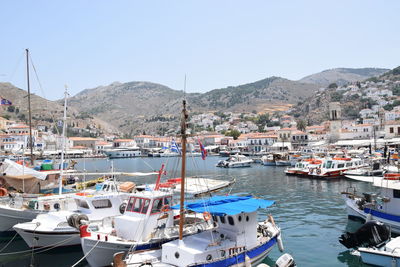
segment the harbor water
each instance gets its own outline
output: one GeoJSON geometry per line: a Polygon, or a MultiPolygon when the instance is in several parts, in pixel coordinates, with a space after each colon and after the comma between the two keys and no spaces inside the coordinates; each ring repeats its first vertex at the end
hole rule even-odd
{"type": "MultiPolygon", "coordinates": [[[[375,190],[372,186],[366,183],[339,179],[329,181],[312,179],[284,175],[284,167],[263,166],[259,164],[254,164],[249,168],[242,168],[232,169],[214,167],[221,157],[209,157],[205,160],[198,158],[188,158],[187,175],[191,176],[195,175],[209,178],[224,179],[237,178],[234,186],[219,193],[242,194],[250,194],[262,198],[275,200],[276,204],[267,210],[260,210],[258,219],[263,220],[271,213],[281,228],[285,251],[293,256],[298,266],[368,266],[361,263],[358,257],[350,255],[347,249],[338,242],[339,236],[345,231],[355,231],[362,223],[348,220],[344,203],[340,193],[344,191],[351,186],[356,187],[358,192],[370,192],[375,190]]],[[[79,247],[57,248],[39,253],[32,253],[21,238],[15,238],[4,251],[3,248],[14,235],[7,237],[3,236],[0,241],[0,266],[71,266],[84,256],[79,247]]],[[[131,158],[129,159],[108,160],[102,159],[80,159],[76,167],[80,170],[95,171],[110,171],[112,164],[115,171],[136,172],[136,171],[147,172],[160,169],[162,163],[166,163],[167,177],[180,177],[179,158],[131,158]]],[[[121,177],[120,180],[130,180],[138,184],[155,183],[155,175],[145,177],[121,177]]],[[[273,267],[274,263],[282,253],[275,247],[264,262],[273,267]]],[[[84,260],[76,266],[89,266],[84,260]]]]}

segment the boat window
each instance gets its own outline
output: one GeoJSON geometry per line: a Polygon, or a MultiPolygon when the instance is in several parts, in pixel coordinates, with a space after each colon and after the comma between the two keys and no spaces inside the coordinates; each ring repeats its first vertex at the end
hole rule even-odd
{"type": "Polygon", "coordinates": [[[339,164],[338,163],[337,168],[342,168],[346,165],[343,163],[339,164]]]}
{"type": "Polygon", "coordinates": [[[352,163],[346,163],[346,167],[348,167],[352,166],[352,163]]]}
{"type": "Polygon", "coordinates": [[[160,212],[163,205],[163,199],[161,198],[154,200],[151,212],[151,214],[158,213],[160,212]]]}
{"type": "Polygon", "coordinates": [[[141,198],[137,198],[134,204],[133,210],[131,211],[136,212],[140,212],[142,206],[144,201],[145,200],[141,198]]]}
{"type": "Polygon", "coordinates": [[[326,164],[326,168],[332,168],[332,164],[333,166],[332,161],[327,161],[326,164]]]}
{"type": "Polygon", "coordinates": [[[400,190],[395,190],[394,188],[393,193],[393,198],[400,198],[400,190]]]}
{"type": "Polygon", "coordinates": [[[76,205],[81,208],[89,209],[89,207],[88,203],[84,200],[79,199],[75,199],[76,205]]]}
{"type": "Polygon", "coordinates": [[[126,211],[131,211],[133,207],[135,199],[134,197],[131,197],[129,201],[127,206],[126,211]]]}
{"type": "Polygon", "coordinates": [[[220,220],[221,223],[224,224],[225,224],[225,217],[223,216],[219,216],[220,220]]]}
{"type": "Polygon", "coordinates": [[[234,225],[234,222],[233,217],[229,216],[228,217],[228,222],[230,225],[234,225]]]}
{"type": "Polygon", "coordinates": [[[110,208],[112,207],[112,204],[110,200],[108,199],[96,199],[98,200],[93,200],[92,203],[95,209],[110,208]]]}
{"type": "Polygon", "coordinates": [[[165,197],[164,200],[164,205],[166,205],[170,206],[171,204],[172,197],[165,197]]]}
{"type": "Polygon", "coordinates": [[[145,201],[143,205],[142,211],[141,212],[142,214],[146,214],[150,203],[150,200],[149,199],[145,199],[145,201]]]}

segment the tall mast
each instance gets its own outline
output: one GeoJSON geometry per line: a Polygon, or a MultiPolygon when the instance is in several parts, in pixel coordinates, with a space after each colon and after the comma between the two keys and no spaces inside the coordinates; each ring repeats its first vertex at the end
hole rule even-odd
{"type": "Polygon", "coordinates": [[[183,235],[184,213],[184,201],[185,185],[186,163],[186,141],[187,143],[186,137],[187,139],[186,131],[187,125],[186,120],[187,122],[188,114],[186,108],[186,101],[184,98],[183,102],[182,117],[181,125],[182,155],[181,181],[180,203],[180,210],[179,231],[179,240],[183,240],[183,235]]]}
{"type": "Polygon", "coordinates": [[[26,58],[27,76],[27,81],[28,99],[28,105],[29,123],[29,138],[30,138],[29,142],[30,150],[30,155],[31,162],[32,166],[34,163],[33,146],[32,127],[32,122],[31,107],[30,88],[29,69],[29,51],[30,50],[26,49],[26,58]]]}
{"type": "Polygon", "coordinates": [[[62,182],[64,166],[64,162],[65,144],[65,134],[66,128],[67,114],[66,116],[67,108],[67,96],[68,98],[67,86],[65,86],[64,101],[64,108],[63,121],[62,138],[62,142],[61,161],[60,171],[59,184],[59,193],[61,196],[62,192],[62,182]]]}

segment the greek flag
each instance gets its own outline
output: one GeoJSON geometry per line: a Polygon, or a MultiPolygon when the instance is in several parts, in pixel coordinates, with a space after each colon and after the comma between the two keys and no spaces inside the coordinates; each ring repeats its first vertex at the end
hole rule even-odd
{"type": "Polygon", "coordinates": [[[1,98],[0,103],[0,105],[5,105],[9,106],[13,104],[12,103],[11,101],[4,98],[0,97],[1,98]]]}
{"type": "Polygon", "coordinates": [[[172,138],[171,145],[171,151],[178,152],[180,155],[181,153],[181,152],[175,140],[173,139],[172,138]]]}

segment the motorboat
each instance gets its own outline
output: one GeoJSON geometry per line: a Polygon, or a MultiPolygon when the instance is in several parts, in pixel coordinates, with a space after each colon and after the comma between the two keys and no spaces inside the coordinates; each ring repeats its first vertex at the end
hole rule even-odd
{"type": "Polygon", "coordinates": [[[294,167],[289,167],[284,170],[285,174],[288,175],[299,175],[299,176],[308,174],[308,168],[309,162],[307,161],[299,161],[301,162],[297,162],[294,167]]]}
{"type": "Polygon", "coordinates": [[[396,266],[400,266],[400,237],[392,238],[390,236],[390,227],[380,222],[372,220],[361,226],[356,232],[352,233],[347,232],[340,237],[339,242],[350,249],[355,249],[350,253],[353,255],[360,256],[362,261],[364,263],[376,266],[385,266],[389,267],[396,266]]]}
{"type": "Polygon", "coordinates": [[[261,157],[262,164],[266,166],[276,166],[276,164],[275,159],[273,154],[267,154],[269,155],[265,155],[261,157]]]}
{"type": "Polygon", "coordinates": [[[361,195],[357,195],[354,188],[348,188],[345,192],[341,192],[346,203],[347,211],[349,218],[360,218],[364,220],[371,219],[380,221],[391,227],[392,231],[397,234],[400,234],[400,189],[399,176],[393,180],[395,176],[391,176],[390,179],[386,178],[373,181],[373,186],[374,186],[380,189],[380,193],[364,193],[361,195]]]}
{"type": "Polygon", "coordinates": [[[75,193],[72,197],[76,203],[77,209],[73,210],[56,211],[38,215],[36,218],[29,222],[21,223],[17,224],[12,228],[22,237],[29,247],[49,247],[57,244],[58,247],[65,246],[80,245],[79,227],[85,223],[90,222],[95,223],[99,223],[106,217],[118,216],[124,212],[128,195],[120,192],[108,192],[106,193],[100,193],[93,195],[89,193],[75,193]]]}
{"type": "MultiPolygon", "coordinates": [[[[212,220],[219,225],[216,229],[204,231],[200,233],[183,237],[183,240],[174,240],[163,244],[161,249],[143,252],[131,253],[126,256],[123,266],[143,266],[143,264],[150,264],[155,267],[168,266],[245,266],[256,265],[264,259],[276,244],[278,244],[279,250],[283,251],[283,246],[280,229],[275,223],[272,216],[261,222],[257,222],[257,210],[260,208],[267,208],[272,205],[274,201],[255,198],[251,196],[234,196],[216,196],[203,200],[187,204],[186,208],[194,212],[202,213],[206,212],[212,214],[212,220]]],[[[173,208],[181,208],[177,206],[173,208]]]]}
{"type": "Polygon", "coordinates": [[[229,168],[233,168],[250,167],[253,162],[253,160],[243,155],[237,154],[231,156],[226,160],[222,160],[218,162],[216,166],[219,167],[229,168]]]}

